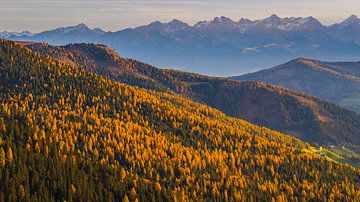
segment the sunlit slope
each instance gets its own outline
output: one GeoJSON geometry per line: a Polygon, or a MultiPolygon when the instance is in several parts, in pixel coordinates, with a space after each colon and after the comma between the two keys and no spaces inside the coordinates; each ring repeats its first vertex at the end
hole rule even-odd
{"type": "MultiPolygon", "coordinates": [[[[210,77],[192,73],[160,69],[144,63],[122,57],[106,46],[93,44],[72,44],[64,46],[52,46],[40,43],[23,43],[28,47],[38,52],[42,55],[48,55],[66,64],[72,65],[92,71],[105,76],[113,80],[131,85],[164,92],[175,93],[182,96],[218,109],[227,115],[247,120],[247,121],[290,134],[307,142],[328,146],[332,145],[345,146],[360,153],[360,115],[356,113],[307,94],[277,86],[254,81],[234,81],[222,78],[210,77]]],[[[323,90],[326,95],[330,90],[323,90]]],[[[301,75],[306,77],[306,72],[301,75]]],[[[347,86],[351,88],[352,84],[347,86]]]]}
{"type": "Polygon", "coordinates": [[[253,125],[245,121],[228,117],[216,110],[173,95],[144,90],[114,82],[106,78],[79,68],[63,65],[48,57],[42,57],[37,53],[12,42],[1,40],[0,47],[0,90],[1,94],[0,107],[0,134],[1,176],[0,200],[25,200],[88,200],[103,201],[113,199],[124,199],[145,201],[202,200],[266,200],[287,198],[291,200],[300,199],[311,200],[353,200],[359,197],[360,179],[360,172],[352,167],[338,164],[304,151],[308,146],[300,141],[269,129],[253,125]]]}

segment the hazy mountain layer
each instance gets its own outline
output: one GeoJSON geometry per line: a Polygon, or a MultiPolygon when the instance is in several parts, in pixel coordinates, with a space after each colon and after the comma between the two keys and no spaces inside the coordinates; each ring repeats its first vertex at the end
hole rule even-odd
{"type": "Polygon", "coordinates": [[[360,62],[323,62],[315,60],[311,60],[303,58],[300,58],[270,69],[231,78],[238,80],[251,80],[264,82],[281,86],[288,88],[297,90],[317,96],[332,103],[336,103],[349,109],[360,112],[360,62]]]}
{"type": "Polygon", "coordinates": [[[274,66],[300,56],[332,61],[336,60],[349,61],[360,60],[360,44],[359,39],[360,21],[356,16],[352,16],[341,23],[328,26],[324,26],[316,19],[312,17],[300,18],[291,17],[283,18],[273,15],[267,18],[259,20],[242,19],[235,21],[225,17],[217,17],[210,21],[202,21],[192,26],[177,20],[166,23],[154,22],[150,24],[132,29],[126,29],[114,32],[105,32],[99,29],[90,29],[85,24],[42,32],[37,34],[21,33],[0,33],[0,37],[18,40],[45,42],[57,45],[63,45],[76,42],[92,42],[105,44],[125,56],[143,61],[159,67],[173,68],[210,75],[224,76],[237,75],[274,66]]]}

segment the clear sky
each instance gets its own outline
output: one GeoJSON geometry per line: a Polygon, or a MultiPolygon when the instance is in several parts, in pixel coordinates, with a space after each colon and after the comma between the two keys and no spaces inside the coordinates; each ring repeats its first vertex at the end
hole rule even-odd
{"type": "Polygon", "coordinates": [[[327,24],[341,21],[352,14],[360,16],[360,0],[0,0],[0,31],[18,31],[27,30],[35,32],[58,27],[78,24],[82,22],[92,27],[99,27],[107,31],[112,31],[130,27],[134,27],[158,20],[165,22],[175,18],[191,24],[201,20],[209,20],[216,16],[226,16],[236,20],[242,17],[253,19],[265,18],[273,13],[277,13],[280,17],[295,16],[313,16],[319,19],[322,23],[327,24]]]}

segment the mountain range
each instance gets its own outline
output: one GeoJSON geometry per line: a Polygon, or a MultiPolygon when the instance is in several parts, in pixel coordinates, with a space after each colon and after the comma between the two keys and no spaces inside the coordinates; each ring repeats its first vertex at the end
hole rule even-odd
{"type": "Polygon", "coordinates": [[[113,80],[131,85],[181,96],[213,107],[231,116],[239,118],[289,134],[308,142],[327,146],[331,145],[346,146],[360,153],[360,115],[356,113],[333,104],[323,101],[316,97],[281,87],[254,81],[236,81],[224,78],[206,76],[173,70],[160,69],[139,61],[122,57],[113,50],[103,45],[87,44],[72,44],[64,46],[53,46],[41,43],[23,43],[24,46],[45,56],[49,56],[63,63],[103,75],[113,80]]]}
{"type": "Polygon", "coordinates": [[[345,61],[355,61],[360,60],[360,19],[354,15],[340,23],[326,26],[313,17],[291,17],[281,18],[275,14],[267,18],[259,20],[240,19],[238,22],[226,17],[217,17],[210,21],[201,21],[192,26],[178,20],[173,20],[167,23],[162,23],[158,21],[143,26],[112,32],[106,32],[98,28],[92,29],[83,24],[36,33],[12,33],[6,32],[0,33],[1,37],[14,40],[44,42],[54,45],[64,45],[70,43],[88,42],[105,44],[125,57],[134,58],[162,68],[171,68],[210,75],[223,76],[238,75],[274,66],[300,56],[330,61],[340,60],[345,61]]]}
{"type": "Polygon", "coordinates": [[[325,62],[303,58],[299,58],[283,64],[269,69],[230,78],[237,80],[251,80],[264,82],[300,91],[317,96],[324,100],[341,105],[342,106],[357,112],[360,112],[360,62],[325,62]]]}

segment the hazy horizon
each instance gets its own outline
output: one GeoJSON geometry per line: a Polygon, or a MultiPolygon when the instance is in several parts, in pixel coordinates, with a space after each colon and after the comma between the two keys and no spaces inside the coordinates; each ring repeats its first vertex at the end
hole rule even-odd
{"type": "Polygon", "coordinates": [[[242,0],[238,1],[232,0],[227,0],[220,2],[213,0],[186,0],[182,1],[172,0],[160,0],[154,1],[136,0],[132,1],[128,0],[104,0],[100,1],[90,0],[66,0],[56,1],[34,0],[30,1],[24,0],[4,0],[0,2],[0,31],[12,31],[17,32],[24,31],[39,32],[59,27],[64,27],[84,23],[93,28],[100,28],[106,31],[113,31],[140,26],[155,21],[167,22],[173,19],[177,19],[192,25],[199,21],[206,20],[210,20],[217,16],[225,16],[235,20],[242,18],[257,19],[265,18],[275,13],[281,17],[305,17],[312,16],[316,18],[325,25],[341,22],[352,14],[359,15],[360,0],[345,0],[340,3],[336,0],[306,0],[299,2],[284,2],[280,0],[274,0],[270,2],[265,0],[242,0]],[[332,13],[331,17],[328,13],[332,13]]]}
{"type": "MultiPolygon", "coordinates": [[[[156,20],[147,22],[147,23],[132,26],[126,27],[122,27],[118,29],[111,30],[107,30],[101,27],[101,25],[97,26],[92,26],[85,22],[76,22],[73,24],[62,25],[56,26],[56,25],[52,27],[46,28],[42,30],[34,31],[26,29],[20,30],[0,30],[0,32],[4,31],[13,32],[17,32],[28,31],[33,33],[37,33],[54,29],[67,27],[76,26],[81,24],[85,24],[87,26],[92,29],[99,28],[103,30],[104,31],[118,31],[124,29],[131,28],[135,28],[139,26],[147,25],[156,21],[160,21],[162,23],[167,23],[172,21],[173,20],[178,20],[188,24],[191,26],[193,26],[197,23],[204,20],[209,21],[210,21],[217,17],[227,17],[234,21],[238,21],[242,18],[253,20],[260,20],[268,17],[274,14],[280,17],[280,18],[293,17],[302,17],[304,18],[309,17],[313,17],[315,16],[281,16],[275,13],[271,14],[262,18],[253,18],[241,17],[237,19],[234,19],[230,17],[226,16],[215,16],[211,18],[207,19],[200,20],[193,23],[189,23],[181,19],[175,18],[164,21],[156,20]]],[[[334,22],[330,23],[325,23],[319,19],[315,17],[315,18],[319,20],[322,24],[327,26],[330,25],[342,22],[343,21],[350,17],[351,15],[355,15],[356,14],[349,14],[349,16],[345,17],[344,18],[334,22]]],[[[357,17],[360,17],[360,16],[356,15],[357,17]]]]}

